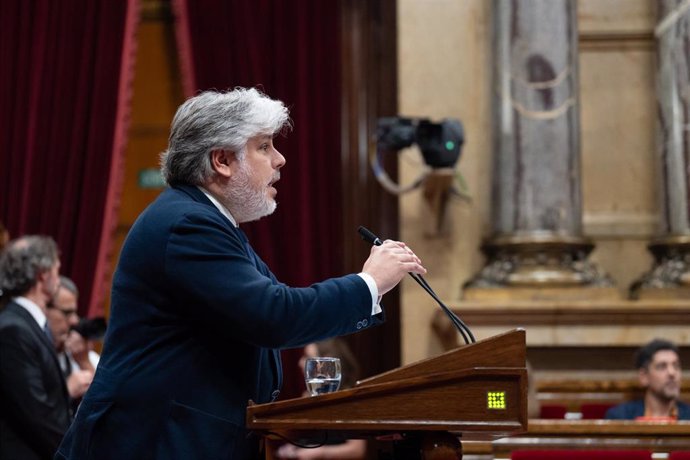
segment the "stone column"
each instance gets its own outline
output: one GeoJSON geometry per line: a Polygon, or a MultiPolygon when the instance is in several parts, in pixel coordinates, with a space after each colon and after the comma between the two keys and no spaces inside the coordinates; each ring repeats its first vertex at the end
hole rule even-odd
{"type": "Polygon", "coordinates": [[[683,0],[659,0],[658,4],[658,22],[655,32],[657,40],[657,68],[656,83],[657,105],[657,151],[659,172],[658,181],[660,224],[657,236],[651,241],[649,248],[656,259],[652,269],[631,286],[631,297],[654,298],[679,297],[690,298],[690,109],[690,55],[688,51],[690,44],[690,2],[683,0]]]}
{"type": "Polygon", "coordinates": [[[493,128],[492,234],[482,247],[489,262],[465,287],[464,298],[472,298],[472,293],[484,288],[509,287],[541,288],[546,287],[609,286],[611,281],[586,260],[594,245],[582,235],[580,161],[580,130],[579,121],[577,5],[575,0],[494,0],[493,7],[494,84],[492,98],[493,128]]]}

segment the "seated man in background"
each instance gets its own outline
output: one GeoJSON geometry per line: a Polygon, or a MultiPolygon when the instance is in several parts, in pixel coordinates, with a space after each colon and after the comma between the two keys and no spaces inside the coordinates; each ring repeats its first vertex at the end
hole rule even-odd
{"type": "Polygon", "coordinates": [[[606,413],[605,418],[625,420],[648,419],[690,420],[690,406],[680,401],[681,369],[679,354],[677,346],[671,342],[660,339],[655,339],[639,349],[636,354],[635,361],[640,384],[645,390],[644,399],[624,403],[611,408],[606,413]]]}
{"type": "Polygon", "coordinates": [[[73,329],[79,324],[79,317],[77,313],[78,290],[73,280],[60,275],[60,286],[57,294],[50,304],[47,313],[48,323],[57,353],[60,366],[67,383],[69,395],[72,400],[79,400],[87,391],[92,380],[99,357],[97,353],[91,350],[87,341],[80,333],[73,329]]]}

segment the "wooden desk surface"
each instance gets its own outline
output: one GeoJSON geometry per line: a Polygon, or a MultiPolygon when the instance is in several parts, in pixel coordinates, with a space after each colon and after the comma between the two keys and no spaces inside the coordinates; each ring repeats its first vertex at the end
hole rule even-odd
{"type": "Polygon", "coordinates": [[[624,436],[659,437],[674,437],[683,436],[687,437],[690,443],[690,421],[680,421],[672,423],[602,420],[553,420],[533,419],[528,422],[528,432],[525,436],[535,435],[544,436],[577,435],[585,435],[595,437],[606,437],[616,435],[624,436]]]}
{"type": "Polygon", "coordinates": [[[607,449],[638,449],[649,450],[656,453],[665,453],[677,450],[690,450],[690,421],[682,421],[671,423],[598,420],[553,420],[531,419],[528,425],[528,433],[499,439],[490,443],[468,442],[463,444],[464,454],[485,457],[490,449],[495,459],[509,459],[511,451],[533,449],[576,449],[580,450],[607,449]]]}

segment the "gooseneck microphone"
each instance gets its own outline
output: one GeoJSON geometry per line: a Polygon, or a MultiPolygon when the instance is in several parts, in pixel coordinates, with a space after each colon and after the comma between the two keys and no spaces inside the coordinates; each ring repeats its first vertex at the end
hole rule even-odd
{"type": "MultiPolygon", "coordinates": [[[[436,301],[444,312],[449,318],[463,338],[466,344],[474,343],[476,340],[469,328],[463,321],[444,304],[422,276],[418,274],[410,272],[409,275],[436,301]]],[[[373,245],[378,246],[383,245],[382,240],[367,228],[359,225],[358,232],[363,240],[373,245]]]]}
{"type": "Polygon", "coordinates": [[[372,232],[364,226],[359,226],[358,231],[363,240],[373,245],[378,246],[382,245],[382,241],[372,232]]]}

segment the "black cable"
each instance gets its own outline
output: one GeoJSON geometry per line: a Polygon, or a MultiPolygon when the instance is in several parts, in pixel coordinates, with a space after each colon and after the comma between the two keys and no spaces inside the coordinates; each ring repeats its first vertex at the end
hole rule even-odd
{"type": "MultiPolygon", "coordinates": [[[[436,301],[444,312],[449,318],[455,327],[462,336],[466,344],[475,343],[476,340],[469,328],[458,316],[443,303],[423,277],[421,275],[414,273],[408,273],[435,301],[436,301]]],[[[382,244],[382,240],[369,230],[366,227],[360,226],[358,232],[364,240],[373,245],[378,246],[382,244]]]]}
{"type": "Polygon", "coordinates": [[[476,340],[469,328],[457,315],[444,304],[422,276],[414,273],[409,273],[429,294],[439,305],[463,337],[466,344],[475,343],[476,340]]]}
{"type": "Polygon", "coordinates": [[[471,339],[472,343],[476,343],[476,340],[469,328],[460,318],[441,301],[430,286],[421,275],[412,274],[417,276],[420,279],[415,281],[421,284],[423,283],[422,287],[437,301],[441,307],[449,316],[451,320],[456,326],[459,330],[461,328],[465,330],[471,339]]]}

